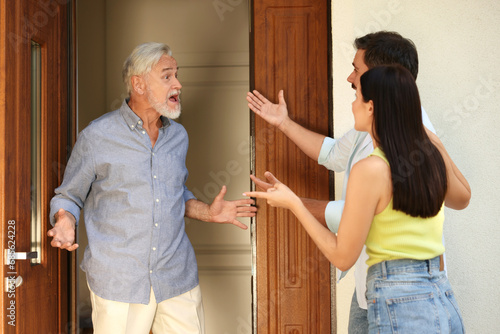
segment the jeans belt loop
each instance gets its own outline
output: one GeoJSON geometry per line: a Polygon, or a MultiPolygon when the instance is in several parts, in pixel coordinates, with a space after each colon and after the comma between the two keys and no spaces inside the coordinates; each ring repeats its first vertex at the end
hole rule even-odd
{"type": "Polygon", "coordinates": [[[383,261],[382,263],[381,261],[381,266],[383,279],[387,279],[387,271],[388,273],[387,266],[387,261],[383,261]]]}

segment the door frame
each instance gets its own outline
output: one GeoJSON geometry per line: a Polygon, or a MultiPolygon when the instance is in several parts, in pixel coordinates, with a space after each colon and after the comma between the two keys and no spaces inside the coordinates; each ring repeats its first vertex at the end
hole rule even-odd
{"type": "MultiPolygon", "coordinates": [[[[68,141],[69,145],[68,158],[70,152],[76,141],[78,133],[78,110],[77,106],[78,98],[78,88],[77,81],[78,77],[77,66],[78,63],[77,54],[78,41],[77,36],[77,22],[76,18],[77,12],[77,0],[64,0],[68,2],[68,52],[69,56],[68,63],[68,117],[68,141]]],[[[78,304],[77,306],[78,298],[77,294],[78,280],[78,267],[77,252],[74,251],[69,254],[68,277],[69,303],[68,301],[69,311],[69,321],[73,325],[69,326],[68,334],[75,334],[79,333],[78,304]]],[[[78,242],[78,234],[76,234],[76,242],[78,242]]]]}

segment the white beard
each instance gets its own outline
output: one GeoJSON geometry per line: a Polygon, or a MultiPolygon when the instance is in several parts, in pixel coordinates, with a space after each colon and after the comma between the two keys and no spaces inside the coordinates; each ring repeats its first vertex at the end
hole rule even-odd
{"type": "Polygon", "coordinates": [[[148,101],[153,108],[162,115],[170,119],[176,119],[180,116],[181,112],[180,98],[178,97],[179,102],[175,108],[171,108],[168,104],[168,98],[173,95],[180,95],[180,91],[175,90],[170,93],[167,97],[167,101],[163,102],[158,101],[151,91],[148,85],[147,90],[147,95],[148,101]]]}

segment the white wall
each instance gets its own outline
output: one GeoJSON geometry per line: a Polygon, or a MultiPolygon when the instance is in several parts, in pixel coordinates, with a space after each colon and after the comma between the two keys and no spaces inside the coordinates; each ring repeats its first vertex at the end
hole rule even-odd
{"type": "MultiPolygon", "coordinates": [[[[432,1],[428,0],[414,1],[394,0],[388,1],[332,0],[334,122],[335,136],[339,137],[354,125],[350,107],[354,94],[346,80],[352,69],[351,63],[354,52],[352,45],[354,38],[373,31],[386,30],[396,31],[415,42],[419,53],[420,69],[417,81],[420,91],[422,103],[446,148],[471,185],[472,197],[469,207],[462,211],[446,210],[445,232],[449,277],[464,318],[465,326],[469,333],[500,333],[498,304],[500,293],[498,288],[500,227],[498,220],[500,209],[496,194],[499,184],[500,155],[497,150],[499,141],[496,125],[500,123],[500,114],[496,102],[500,100],[500,83],[498,59],[500,52],[500,1],[478,0],[474,1],[456,0],[432,1]]],[[[338,333],[347,333],[348,311],[353,289],[353,278],[350,274],[348,279],[337,286],[338,333]]],[[[342,175],[337,177],[337,196],[341,194],[342,175]]]]}

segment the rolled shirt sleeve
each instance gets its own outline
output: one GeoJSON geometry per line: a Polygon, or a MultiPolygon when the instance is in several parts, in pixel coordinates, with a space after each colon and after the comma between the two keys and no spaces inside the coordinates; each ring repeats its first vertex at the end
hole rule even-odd
{"type": "Polygon", "coordinates": [[[183,194],[184,202],[188,202],[187,201],[192,199],[196,199],[196,198],[193,193],[189,190],[188,189],[185,185],[184,188],[184,192],[183,194]]]}
{"type": "Polygon", "coordinates": [[[328,169],[337,172],[342,172],[346,170],[352,150],[354,144],[359,133],[356,129],[351,129],[339,139],[329,138],[331,137],[325,137],[320,152],[318,159],[318,164],[322,165],[328,169]]]}
{"type": "Polygon", "coordinates": [[[343,210],[345,202],[344,200],[339,200],[337,201],[330,201],[327,205],[326,209],[325,210],[325,219],[328,227],[330,231],[334,232],[332,233],[337,233],[342,215],[343,210]]]}

